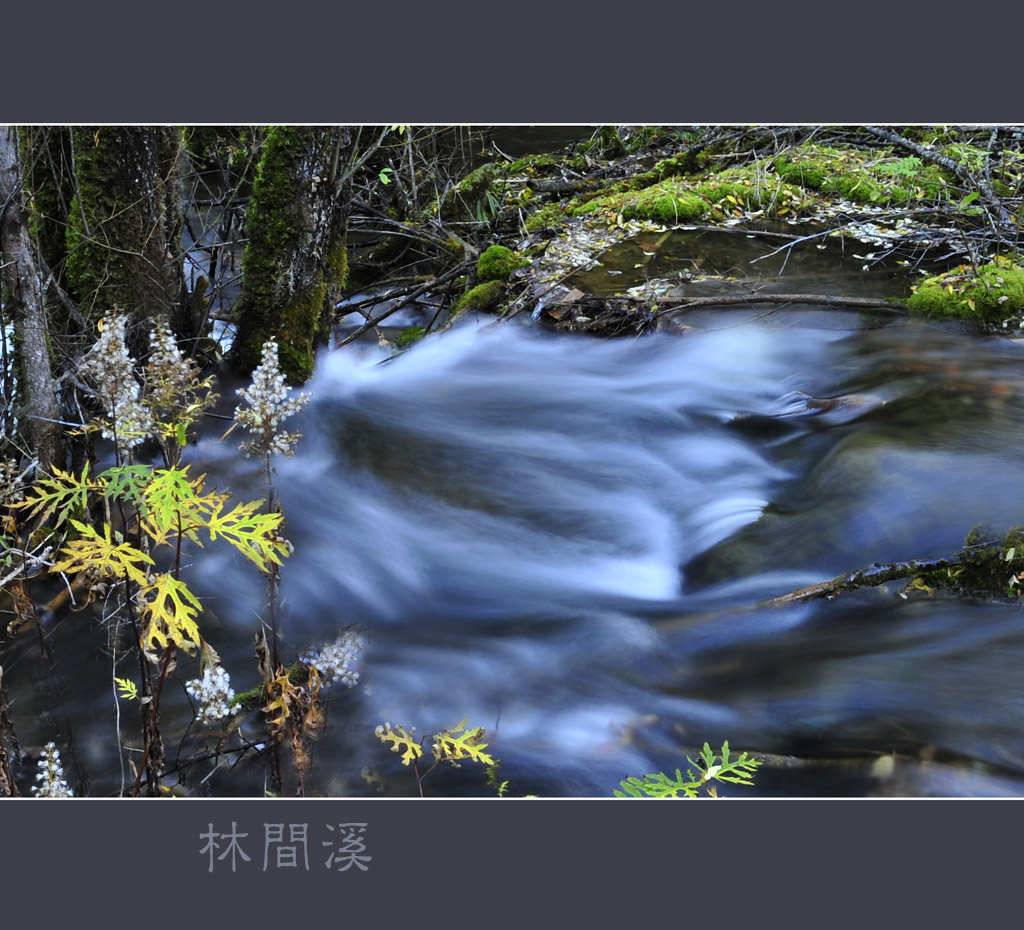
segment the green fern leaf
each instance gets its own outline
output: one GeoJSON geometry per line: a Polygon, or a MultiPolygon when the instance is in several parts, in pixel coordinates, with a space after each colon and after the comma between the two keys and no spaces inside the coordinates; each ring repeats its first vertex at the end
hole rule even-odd
{"type": "Polygon", "coordinates": [[[150,465],[125,465],[109,468],[97,475],[97,482],[103,490],[104,496],[111,500],[126,499],[141,510],[144,506],[145,492],[154,472],[150,465]]]}
{"type": "Polygon", "coordinates": [[[27,509],[29,518],[41,514],[44,520],[56,514],[55,526],[59,527],[66,521],[76,516],[81,517],[85,515],[88,504],[88,494],[95,488],[87,479],[89,467],[87,463],[83,468],[80,478],[54,467],[52,477],[42,478],[32,486],[26,499],[13,505],[15,508],[27,509]]]}
{"type": "Polygon", "coordinates": [[[688,769],[685,776],[677,768],[674,779],[663,773],[645,775],[642,779],[633,776],[619,782],[623,790],[612,790],[615,796],[621,798],[674,798],[678,797],[695,798],[703,788],[715,797],[714,786],[709,786],[709,782],[716,780],[746,785],[754,784],[750,777],[761,762],[749,758],[745,752],[735,759],[731,759],[729,745],[726,740],[719,758],[706,742],[699,756],[700,763],[687,760],[698,769],[699,775],[688,769]]]}
{"type": "MultiPolygon", "coordinates": [[[[681,794],[685,797],[691,798],[696,797],[700,786],[700,780],[693,780],[692,773],[688,772],[685,778],[678,768],[674,779],[663,773],[645,775],[643,779],[632,777],[620,782],[622,786],[631,797],[674,798],[681,794]]],[[[625,796],[622,792],[614,791],[615,795],[619,797],[625,796]]]]}
{"type": "Polygon", "coordinates": [[[118,687],[119,695],[122,699],[133,700],[138,696],[138,689],[134,682],[126,678],[119,678],[115,676],[114,680],[118,687]]]}
{"type": "Polygon", "coordinates": [[[189,478],[187,465],[185,468],[155,469],[145,495],[147,509],[146,530],[158,542],[166,542],[170,534],[181,535],[201,545],[195,531],[205,525],[213,508],[218,505],[222,506],[228,496],[212,493],[203,495],[204,475],[194,479],[189,478]]]}

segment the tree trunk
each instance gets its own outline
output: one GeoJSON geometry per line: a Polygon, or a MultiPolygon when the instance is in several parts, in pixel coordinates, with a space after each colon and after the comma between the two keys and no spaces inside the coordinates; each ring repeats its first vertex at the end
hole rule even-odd
{"type": "MultiPolygon", "coordinates": [[[[30,198],[34,220],[33,231],[43,260],[54,277],[55,283],[66,290],[65,264],[67,255],[66,231],[75,195],[75,182],[72,164],[71,129],[67,127],[41,127],[24,127],[20,131],[26,193],[30,198]]],[[[59,306],[59,301],[51,301],[50,306],[59,306]]]]}
{"type": "Polygon", "coordinates": [[[75,127],[70,136],[76,183],[76,191],[67,232],[67,279],[73,296],[86,317],[94,322],[118,307],[137,325],[127,333],[129,348],[138,359],[147,352],[149,321],[160,315],[180,326],[180,307],[185,288],[181,237],[182,215],[179,162],[182,142],[180,132],[174,127],[75,127]]]}
{"type": "Polygon", "coordinates": [[[63,465],[61,426],[57,423],[59,412],[48,347],[46,318],[37,265],[33,255],[23,203],[21,172],[15,128],[0,125],[0,263],[2,267],[2,282],[6,291],[5,312],[13,320],[16,348],[19,431],[27,442],[28,450],[44,471],[55,465],[63,465]]]}
{"type": "Polygon", "coordinates": [[[269,131],[251,197],[247,222],[248,242],[243,261],[243,279],[237,314],[238,330],[232,354],[236,369],[247,374],[260,362],[262,345],[269,339],[277,340],[280,367],[292,384],[304,382],[312,372],[316,347],[329,336],[334,309],[346,276],[345,236],[350,202],[350,185],[346,169],[353,147],[351,131],[346,127],[277,127],[269,131]]]}

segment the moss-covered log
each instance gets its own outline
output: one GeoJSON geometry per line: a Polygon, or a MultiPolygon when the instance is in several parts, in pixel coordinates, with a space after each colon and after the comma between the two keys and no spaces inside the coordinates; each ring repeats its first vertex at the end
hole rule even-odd
{"type": "Polygon", "coordinates": [[[248,242],[243,260],[243,284],[237,312],[238,330],[232,354],[236,369],[247,374],[259,363],[263,343],[271,338],[278,341],[280,367],[292,384],[304,382],[312,372],[316,347],[328,337],[335,306],[346,278],[346,230],[349,207],[349,185],[345,169],[351,153],[352,135],[347,127],[275,127],[268,132],[264,151],[254,184],[247,219],[248,242]]]}

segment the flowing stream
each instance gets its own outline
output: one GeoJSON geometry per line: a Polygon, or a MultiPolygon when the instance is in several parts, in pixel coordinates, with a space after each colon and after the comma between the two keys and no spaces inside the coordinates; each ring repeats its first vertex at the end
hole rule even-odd
{"type": "MultiPolygon", "coordinates": [[[[758,601],[876,563],[957,552],[971,526],[982,520],[1004,527],[1021,519],[1022,344],[1012,339],[974,336],[912,320],[808,309],[772,313],[718,312],[700,332],[611,341],[548,334],[529,327],[468,325],[426,341],[387,363],[354,347],[325,355],[311,384],[298,453],[278,466],[278,485],[295,553],[283,569],[287,645],[296,650],[329,640],[352,622],[367,634],[359,687],[332,702],[328,731],[316,751],[322,793],[374,793],[358,772],[379,775],[388,794],[415,794],[414,776],[372,738],[373,726],[386,721],[432,734],[465,718],[483,728],[513,795],[607,796],[623,777],[683,767],[704,742],[771,755],[752,786],[732,794],[1015,794],[1024,788],[1024,617],[1020,607],[923,596],[903,599],[901,583],[784,608],[757,608],[758,601]]],[[[249,644],[237,654],[251,663],[251,637],[265,592],[232,554],[210,552],[197,562],[201,588],[222,625],[249,644]]],[[[260,474],[223,446],[203,443],[196,453],[204,468],[240,496],[259,493],[260,474]]],[[[493,794],[476,765],[426,781],[427,794],[493,794]]]]}

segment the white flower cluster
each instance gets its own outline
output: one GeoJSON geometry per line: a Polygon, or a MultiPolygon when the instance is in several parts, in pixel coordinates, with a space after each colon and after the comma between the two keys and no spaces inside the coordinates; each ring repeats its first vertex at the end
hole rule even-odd
{"type": "Polygon", "coordinates": [[[51,798],[74,797],[73,791],[69,788],[65,779],[59,753],[55,744],[51,741],[44,746],[38,764],[39,770],[35,780],[40,783],[32,787],[33,794],[38,797],[51,798]]]}
{"type": "Polygon", "coordinates": [[[148,366],[153,402],[162,408],[172,409],[180,399],[185,398],[193,384],[199,369],[184,358],[165,322],[158,319],[150,335],[150,344],[151,352],[148,366]]]}
{"type": "Polygon", "coordinates": [[[215,723],[230,714],[230,706],[236,694],[230,686],[230,678],[226,670],[220,665],[206,667],[202,679],[194,679],[186,682],[186,689],[189,694],[198,704],[197,717],[200,723],[215,723]]]}
{"type": "Polygon", "coordinates": [[[236,392],[249,406],[237,406],[234,416],[235,422],[257,437],[241,444],[240,448],[248,457],[252,455],[267,456],[277,453],[290,457],[301,434],[280,432],[277,428],[282,420],[300,410],[309,399],[309,395],[304,393],[289,399],[289,390],[285,383],[285,379],[279,368],[277,343],[271,339],[263,345],[260,365],[254,370],[251,385],[236,392]]]}
{"type": "Polygon", "coordinates": [[[150,412],[140,401],[140,385],[135,375],[134,362],[129,353],[125,340],[126,318],[118,313],[104,319],[99,340],[80,365],[79,372],[91,383],[104,406],[107,421],[100,430],[104,438],[116,440],[119,451],[124,452],[139,444],[152,434],[153,424],[150,412]]]}
{"type": "Polygon", "coordinates": [[[300,660],[308,665],[314,666],[320,674],[325,687],[337,679],[352,689],[359,681],[359,673],[355,668],[358,656],[366,647],[366,639],[354,630],[347,630],[334,641],[318,652],[312,652],[300,660]]]}

